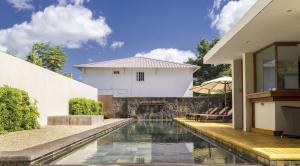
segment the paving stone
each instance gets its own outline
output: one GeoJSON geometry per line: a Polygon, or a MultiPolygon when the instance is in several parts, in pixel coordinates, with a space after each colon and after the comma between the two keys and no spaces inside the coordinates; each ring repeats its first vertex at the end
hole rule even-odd
{"type": "MultiPolygon", "coordinates": [[[[10,133],[0,138],[0,143],[2,138],[8,145],[4,145],[10,147],[9,150],[14,149],[19,149],[16,151],[0,151],[0,164],[8,165],[8,163],[11,165],[24,163],[27,164],[32,161],[43,156],[48,155],[55,156],[57,152],[61,152],[60,149],[72,150],[74,146],[79,146],[83,143],[79,141],[82,140],[88,141],[88,139],[93,139],[99,135],[102,131],[111,130],[115,127],[123,124],[130,121],[132,119],[112,119],[107,121],[100,125],[92,126],[74,126],[63,127],[61,126],[54,126],[43,128],[43,131],[49,132],[53,131],[52,136],[50,140],[46,138],[35,135],[38,134],[42,135],[41,130],[24,131],[20,132],[10,133]],[[17,135],[18,136],[25,136],[17,141],[21,144],[22,143],[26,145],[22,149],[17,148],[15,144],[10,144],[12,141],[8,138],[13,138],[17,135]],[[64,132],[69,133],[62,136],[56,135],[64,132]],[[43,143],[36,143],[37,139],[38,140],[43,143]],[[49,140],[46,142],[42,139],[49,140]],[[71,131],[67,130],[71,127],[71,131]]],[[[0,148],[2,144],[1,143],[0,148]]]]}

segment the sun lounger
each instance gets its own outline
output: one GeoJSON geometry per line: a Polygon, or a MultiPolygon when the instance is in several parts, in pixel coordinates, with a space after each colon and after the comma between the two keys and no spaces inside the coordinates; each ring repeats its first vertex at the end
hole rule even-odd
{"type": "Polygon", "coordinates": [[[203,115],[202,120],[227,120],[231,118],[232,116],[232,109],[228,111],[223,113],[224,114],[217,114],[204,116],[203,115]]]}
{"type": "Polygon", "coordinates": [[[218,112],[215,110],[208,114],[199,114],[197,118],[197,120],[204,120],[213,119],[217,119],[222,115],[224,115],[228,109],[228,107],[224,107],[223,109],[218,112]],[[219,114],[220,116],[218,116],[219,114]]]}
{"type": "Polygon", "coordinates": [[[210,111],[209,111],[195,115],[195,121],[196,121],[200,120],[203,115],[206,116],[204,115],[208,115],[215,114],[219,108],[217,107],[214,108],[210,111]]]}
{"type": "MultiPolygon", "coordinates": [[[[199,115],[199,113],[187,113],[186,115],[186,119],[190,119],[194,118],[196,120],[197,115],[199,115]]],[[[210,108],[204,113],[206,114],[210,114],[213,110],[214,112],[216,108],[210,108]]]]}
{"type": "Polygon", "coordinates": [[[227,107],[225,107],[216,114],[220,115],[225,114],[223,113],[229,109],[229,107],[225,106],[227,107]]]}

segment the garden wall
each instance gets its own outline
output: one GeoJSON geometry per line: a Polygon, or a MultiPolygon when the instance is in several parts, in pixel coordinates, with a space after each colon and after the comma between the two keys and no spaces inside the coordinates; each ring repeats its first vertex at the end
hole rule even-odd
{"type": "Polygon", "coordinates": [[[199,113],[204,112],[210,107],[222,107],[223,102],[223,98],[219,97],[212,97],[206,96],[208,97],[148,97],[144,98],[138,97],[121,97],[113,98],[113,106],[112,113],[109,114],[118,117],[131,117],[139,119],[168,119],[172,118],[176,116],[183,116],[187,113],[199,113]]]}
{"type": "Polygon", "coordinates": [[[64,76],[48,70],[15,57],[6,53],[0,52],[0,86],[6,85],[27,91],[30,97],[38,101],[38,109],[40,114],[39,121],[41,125],[47,125],[47,116],[62,115],[68,115],[68,102],[70,98],[79,97],[83,97],[91,99],[97,100],[97,89],[64,76]]]}

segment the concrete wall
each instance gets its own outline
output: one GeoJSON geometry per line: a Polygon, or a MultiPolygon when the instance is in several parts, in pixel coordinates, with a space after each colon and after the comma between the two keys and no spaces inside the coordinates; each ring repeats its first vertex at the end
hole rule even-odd
{"type": "Polygon", "coordinates": [[[82,82],[92,86],[98,88],[99,95],[112,95],[115,97],[192,97],[193,95],[191,90],[193,82],[193,69],[97,69],[84,69],[82,76],[82,82]],[[145,81],[140,82],[136,80],[136,72],[145,72],[145,81]],[[113,74],[113,71],[119,71],[121,74],[113,74]]]}
{"type": "Polygon", "coordinates": [[[246,131],[251,131],[252,125],[252,103],[248,100],[247,95],[253,93],[254,93],[254,73],[253,54],[251,53],[246,53],[244,54],[243,55],[243,98],[243,130],[246,131]]]}
{"type": "Polygon", "coordinates": [[[300,117],[299,110],[284,110],[283,111],[282,106],[288,106],[299,107],[300,109],[300,102],[296,101],[274,101],[270,102],[258,102],[254,104],[255,110],[255,128],[259,128],[264,129],[275,131],[284,131],[284,134],[296,135],[300,135],[300,120],[299,122],[300,117]]]}
{"type": "Polygon", "coordinates": [[[232,63],[232,99],[233,117],[233,128],[238,129],[242,129],[243,127],[243,73],[242,60],[234,60],[232,63]]]}
{"type": "Polygon", "coordinates": [[[25,61],[2,52],[0,52],[0,86],[7,85],[27,91],[29,93],[30,97],[36,99],[38,102],[38,109],[40,113],[39,121],[41,125],[47,125],[47,116],[58,115],[68,115],[68,102],[70,98],[79,97],[83,97],[97,100],[97,89],[87,85],[53,72],[32,64],[25,61]]]}
{"type": "Polygon", "coordinates": [[[255,128],[265,129],[274,131],[276,130],[275,117],[275,102],[257,102],[259,103],[254,103],[255,113],[255,128]]]}

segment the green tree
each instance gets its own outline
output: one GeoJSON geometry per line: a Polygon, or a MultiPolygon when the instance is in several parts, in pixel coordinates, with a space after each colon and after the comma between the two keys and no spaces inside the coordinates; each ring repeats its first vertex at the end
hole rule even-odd
{"type": "Polygon", "coordinates": [[[34,53],[36,52],[31,51],[28,55],[26,60],[29,62],[30,62],[39,66],[40,66],[44,65],[42,64],[42,60],[39,56],[34,53]]]}
{"type": "Polygon", "coordinates": [[[44,67],[55,72],[58,72],[62,70],[66,61],[66,55],[64,51],[58,46],[49,46],[47,50],[47,54],[44,55],[46,56],[42,56],[42,60],[43,64],[44,67]]]}
{"type": "Polygon", "coordinates": [[[226,69],[222,71],[221,71],[219,75],[222,76],[230,76],[231,78],[232,74],[232,70],[231,66],[226,69]]]}
{"type": "Polygon", "coordinates": [[[44,43],[34,43],[31,51],[28,55],[27,57],[27,61],[43,67],[52,71],[59,73],[63,73],[62,71],[67,58],[67,56],[63,49],[58,46],[55,46],[44,43]]]}
{"type": "Polygon", "coordinates": [[[227,75],[230,69],[230,65],[226,65],[222,64],[218,65],[204,64],[203,61],[204,57],[208,52],[218,41],[218,39],[215,39],[211,41],[205,40],[207,39],[203,39],[198,43],[197,47],[197,51],[196,58],[194,59],[190,59],[186,62],[189,64],[200,66],[200,69],[195,72],[194,75],[195,80],[194,81],[194,85],[199,85],[204,82],[209,80],[214,79],[220,76],[227,75]],[[228,71],[227,73],[224,71],[228,71]]]}

